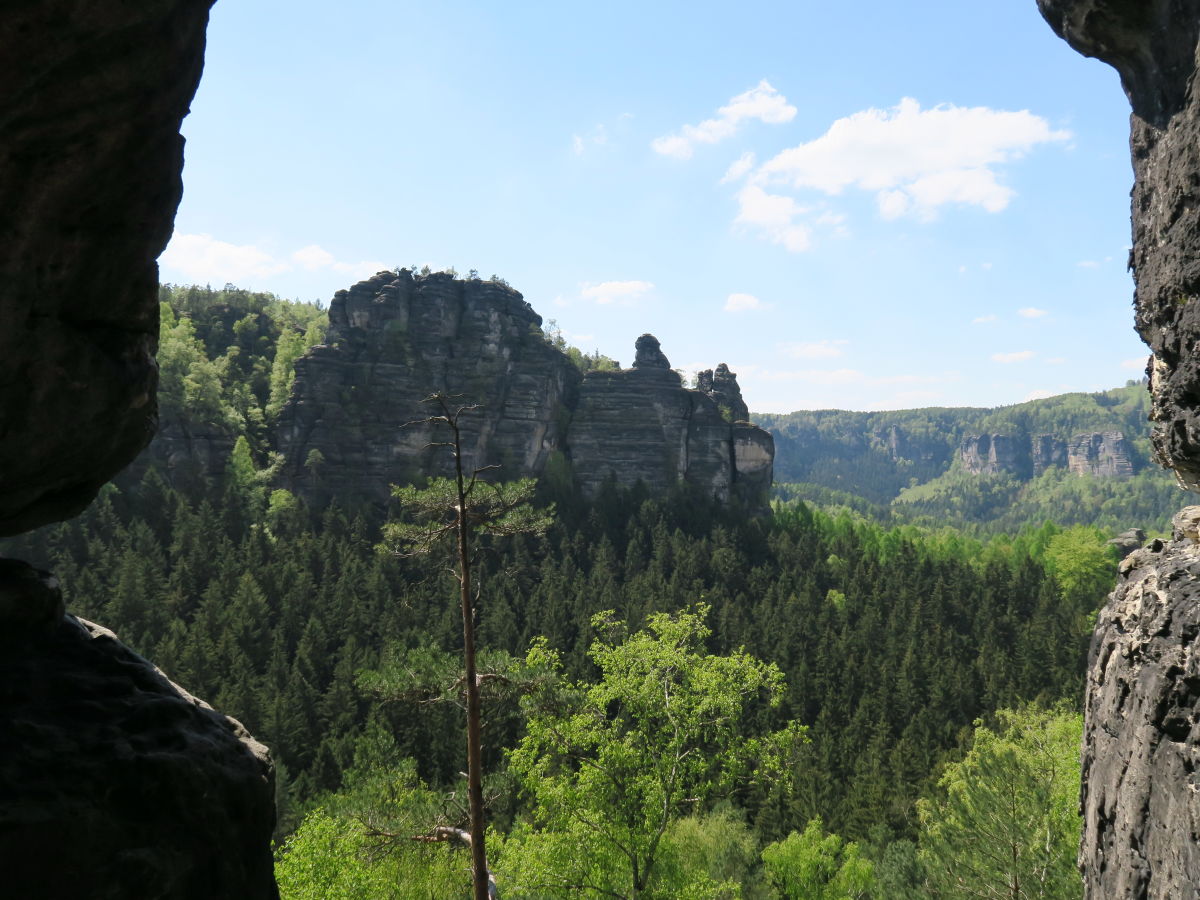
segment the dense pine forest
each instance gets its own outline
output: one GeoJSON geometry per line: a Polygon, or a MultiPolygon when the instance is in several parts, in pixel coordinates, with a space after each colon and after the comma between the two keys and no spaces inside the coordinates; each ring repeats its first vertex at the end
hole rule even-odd
{"type": "MultiPolygon", "coordinates": [[[[1078,495],[1078,507],[1057,523],[1042,519],[1050,504],[1005,502],[996,527],[953,530],[883,512],[894,497],[811,488],[776,502],[770,515],[750,516],[683,489],[663,498],[609,486],[585,501],[566,479],[545,478],[534,505],[551,519],[545,533],[483,538],[475,564],[483,668],[489,852],[501,896],[887,898],[995,896],[1065,898],[1081,894],[1074,868],[1079,700],[1091,623],[1115,576],[1116,555],[1106,540],[1129,523],[1059,472],[1046,496],[1078,495]]],[[[458,897],[469,894],[468,854],[437,835],[463,826],[463,716],[454,673],[463,638],[446,557],[394,554],[384,540],[384,523],[406,513],[337,503],[317,510],[275,485],[268,427],[286,400],[294,360],[323,335],[321,310],[246,291],[164,287],[161,405],[165,427],[223,451],[219,465],[191,463],[154,448],[77,519],[5,542],[2,550],[58,574],[71,612],[107,626],[187,689],[242,722],[271,749],[278,768],[279,879],[284,898],[458,897]]],[[[972,501],[969,486],[940,475],[942,492],[964,497],[980,522],[1001,508],[972,501]]]]}

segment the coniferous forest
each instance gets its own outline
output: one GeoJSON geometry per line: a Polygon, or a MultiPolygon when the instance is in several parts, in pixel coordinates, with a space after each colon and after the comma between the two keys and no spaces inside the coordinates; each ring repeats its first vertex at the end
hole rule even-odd
{"type": "MultiPolygon", "coordinates": [[[[533,503],[548,527],[480,537],[474,561],[490,864],[501,897],[926,898],[989,896],[1063,898],[1081,895],[1076,871],[1079,702],[1091,624],[1115,576],[1114,530],[1076,516],[1066,525],[1014,513],[989,534],[875,515],[871,498],[830,495],[776,500],[770,515],[750,515],[682,488],[662,498],[609,485],[585,501],[566,479],[547,478],[535,487],[533,503]]],[[[5,542],[3,551],[57,573],[72,613],[104,624],[194,694],[239,720],[271,749],[278,768],[278,878],[289,898],[461,897],[470,895],[469,853],[447,835],[466,827],[458,588],[445,553],[398,554],[384,527],[407,514],[399,500],[386,510],[338,502],[319,510],[275,486],[267,427],[286,399],[293,361],[322,335],[316,308],[245,291],[165,287],[163,293],[162,403],[164,419],[223,436],[230,450],[219,476],[167,465],[151,451],[78,518],[5,542]]]]}

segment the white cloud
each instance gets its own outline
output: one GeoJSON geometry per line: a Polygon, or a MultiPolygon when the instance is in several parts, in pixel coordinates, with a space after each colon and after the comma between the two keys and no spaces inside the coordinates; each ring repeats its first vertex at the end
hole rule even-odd
{"type": "Polygon", "coordinates": [[[754,166],[756,162],[756,157],[755,153],[749,151],[744,153],[735,161],[728,168],[719,182],[723,184],[737,181],[744,177],[754,166]]]}
{"type": "Polygon", "coordinates": [[[602,305],[617,303],[625,305],[631,304],[637,300],[643,295],[654,288],[653,283],[637,280],[611,281],[595,284],[584,284],[581,288],[580,295],[602,305]]]}
{"type": "Polygon", "coordinates": [[[775,243],[781,244],[791,252],[803,252],[809,248],[811,240],[811,228],[795,222],[796,217],[808,211],[798,205],[792,197],[768,193],[752,183],[738,193],[739,212],[734,223],[749,226],[775,243]]]}
{"type": "Polygon", "coordinates": [[[292,260],[297,263],[303,268],[310,271],[333,265],[336,261],[333,255],[319,246],[314,244],[294,252],[291,256],[292,260]]]}
{"type": "Polygon", "coordinates": [[[1010,112],[982,107],[971,108],[943,105],[923,110],[917,101],[907,97],[890,110],[868,109],[835,121],[823,136],[784,151],[759,167],[752,177],[757,184],[788,184],[794,188],[815,190],[837,196],[849,188],[875,193],[881,216],[888,220],[910,215],[923,220],[933,219],[941,207],[952,204],[977,206],[991,213],[1003,210],[1015,195],[1012,189],[998,182],[998,167],[1018,159],[1040,144],[1069,140],[1069,132],[1053,130],[1046,120],[1027,111],[1010,112]]]}
{"type": "Polygon", "coordinates": [[[1026,307],[1017,310],[1017,314],[1023,318],[1034,319],[1043,317],[1047,315],[1049,311],[1033,307],[1026,307]]]}
{"type": "Polygon", "coordinates": [[[1067,361],[1062,357],[1053,357],[1045,360],[1045,364],[1058,365],[1063,364],[1067,361]]]}
{"type": "Polygon", "coordinates": [[[187,234],[175,233],[159,259],[162,264],[199,283],[237,283],[266,278],[288,270],[292,267],[253,245],[237,245],[215,239],[210,234],[187,234]]]}
{"type": "Polygon", "coordinates": [[[1050,397],[1055,396],[1055,392],[1050,390],[1042,389],[1036,389],[1029,392],[1024,398],[1025,401],[1029,401],[1041,399],[1045,399],[1050,397]]]}
{"type": "Polygon", "coordinates": [[[1027,361],[1035,355],[1033,351],[1027,350],[1008,353],[998,353],[992,354],[991,359],[996,362],[1008,364],[1011,363],[1027,361]]]}
{"type": "Polygon", "coordinates": [[[771,124],[785,123],[792,120],[797,112],[796,108],[788,104],[786,98],[764,79],[757,86],[732,98],[727,104],[719,108],[716,117],[702,121],[699,125],[684,125],[677,134],[663,136],[652,140],[651,147],[659,154],[681,159],[688,159],[693,155],[695,144],[711,144],[732,136],[743,121],[756,120],[771,124]]]}
{"type": "Polygon", "coordinates": [[[802,359],[817,359],[834,358],[842,356],[844,352],[842,348],[848,344],[848,340],[840,339],[836,340],[825,339],[815,342],[806,342],[786,344],[782,347],[783,351],[793,358],[802,359]]]}
{"type": "Polygon", "coordinates": [[[738,312],[764,309],[765,305],[755,296],[745,293],[732,293],[728,297],[723,309],[728,312],[738,312]]]}
{"type": "Polygon", "coordinates": [[[979,265],[985,271],[990,271],[993,267],[993,263],[989,262],[984,262],[979,265]]]}
{"type": "Polygon", "coordinates": [[[175,233],[159,260],[162,265],[198,282],[215,283],[244,283],[257,279],[263,279],[299,268],[312,272],[329,269],[359,280],[391,267],[379,260],[364,260],[354,263],[338,261],[332,254],[314,243],[295,251],[286,259],[276,257],[252,245],[236,245],[218,240],[207,234],[175,233]]]}
{"type": "Polygon", "coordinates": [[[972,319],[972,324],[988,324],[997,322],[999,317],[994,314],[989,314],[981,316],[972,319]]]}
{"type": "Polygon", "coordinates": [[[1135,370],[1140,371],[1145,369],[1147,365],[1147,357],[1140,357],[1138,358],[1128,359],[1121,362],[1120,367],[1124,369],[1135,370]]]}

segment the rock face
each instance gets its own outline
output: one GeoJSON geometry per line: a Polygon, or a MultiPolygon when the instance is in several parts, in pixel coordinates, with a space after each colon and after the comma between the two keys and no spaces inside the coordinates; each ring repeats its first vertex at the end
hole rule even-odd
{"type": "Polygon", "coordinates": [[[319,501],[333,495],[386,500],[390,484],[415,482],[426,474],[450,474],[451,458],[444,447],[429,447],[447,435],[429,424],[400,425],[427,419],[434,411],[420,400],[436,392],[460,396],[480,408],[462,419],[464,456],[471,468],[497,464],[500,478],[538,477],[554,453],[569,461],[577,484],[592,494],[611,476],[623,487],[641,481],[658,493],[678,481],[693,483],[722,499],[735,497],[757,507],[765,505],[771,481],[774,442],[767,433],[745,422],[746,408],[734,374],[723,364],[701,376],[701,390],[685,390],[653,334],[638,337],[632,369],[581,374],[567,357],[543,338],[540,318],[515,290],[503,285],[436,274],[422,276],[405,271],[381,273],[333,297],[327,342],[298,361],[292,395],[280,418],[277,441],[285,457],[284,475],[289,487],[319,501]]]}
{"type": "Polygon", "coordinates": [[[1127,443],[1122,432],[1108,431],[1107,432],[1076,435],[1069,444],[1067,452],[1069,470],[1074,474],[1102,477],[1124,478],[1133,477],[1134,471],[1127,443]]]}
{"type": "Polygon", "coordinates": [[[273,770],[266,751],[237,723],[188,695],[104,628],[63,614],[61,595],[53,578],[15,561],[0,561],[0,855],[6,897],[205,900],[215,897],[276,898],[269,841],[274,823],[273,770]]]}
{"type": "Polygon", "coordinates": [[[0,104],[0,315],[0,486],[0,535],[13,534],[78,513],[104,484],[148,443],[156,425],[157,257],[168,240],[180,195],[183,140],[178,131],[200,77],[210,0],[165,0],[150,5],[104,0],[83,4],[61,0],[19,0],[7,5],[0,27],[0,81],[6,86],[0,104]]]}
{"type": "Polygon", "coordinates": [[[1031,459],[1033,473],[1036,477],[1052,467],[1068,467],[1066,442],[1050,434],[1039,434],[1033,436],[1031,446],[1031,459]]]}
{"type": "Polygon", "coordinates": [[[1153,352],[1149,367],[1155,426],[1153,440],[1158,459],[1173,469],[1186,487],[1200,487],[1200,358],[1195,349],[1200,338],[1200,152],[1200,95],[1189,90],[1196,71],[1197,38],[1200,33],[1200,0],[1039,0],[1039,7],[1052,28],[1082,54],[1101,59],[1116,68],[1132,107],[1131,148],[1136,177],[1132,196],[1133,246],[1130,261],[1136,280],[1136,328],[1153,352]]]}
{"type": "Polygon", "coordinates": [[[998,434],[966,435],[959,449],[964,468],[974,474],[1000,474],[1004,473],[1021,474],[1027,467],[1025,458],[1020,452],[1023,448],[1019,439],[1009,435],[998,434]]]}
{"type": "Polygon", "coordinates": [[[680,480],[697,485],[722,500],[735,496],[753,506],[765,505],[771,482],[774,444],[770,434],[744,421],[731,421],[737,410],[746,411],[735,377],[723,363],[716,370],[700,373],[697,390],[685,390],[653,336],[644,334],[637,342],[637,360],[632,369],[608,372],[591,372],[585,377],[568,433],[567,450],[577,481],[587,493],[595,493],[608,478],[627,488],[640,481],[657,492],[680,480]]]}
{"type": "Polygon", "coordinates": [[[1135,550],[1120,564],[1120,582],[1100,616],[1090,651],[1083,764],[1085,774],[1082,799],[1085,834],[1080,857],[1088,897],[1186,900],[1200,896],[1200,842],[1200,709],[1200,546],[1197,542],[1200,507],[1188,507],[1175,518],[1175,540],[1135,550]]]}
{"type": "Polygon", "coordinates": [[[1039,475],[1052,466],[1064,467],[1074,474],[1098,477],[1126,478],[1135,474],[1128,443],[1120,431],[1076,434],[1069,442],[1048,434],[1014,436],[999,434],[966,435],[961,443],[959,453],[964,469],[974,474],[1010,474],[1023,479],[1039,475]]]}
{"type": "MultiPolygon", "coordinates": [[[[157,423],[158,270],[155,261],[170,237],[180,195],[183,141],[178,129],[200,78],[210,0],[91,0],[14,0],[0,21],[0,207],[0,512],[0,535],[9,535],[76,514],[149,442],[157,423]]],[[[233,722],[182,691],[103,628],[64,615],[56,580],[17,561],[0,560],[0,866],[4,897],[203,900],[214,897],[277,898],[269,844],[274,820],[273,773],[266,751],[233,722]]]]}
{"type": "MultiPolygon", "coordinates": [[[[1200,663],[1194,650],[1200,633],[1200,508],[1188,507],[1175,518],[1175,541],[1132,552],[1121,565],[1122,578],[1101,614],[1092,646],[1087,689],[1083,764],[1085,825],[1080,854],[1087,896],[1093,900],[1184,900],[1200,896],[1200,744],[1200,663]]],[[[1132,107],[1130,143],[1135,175],[1132,197],[1133,247],[1130,259],[1136,282],[1136,326],[1153,352],[1149,364],[1154,452],[1186,488],[1200,489],[1200,92],[1196,91],[1200,0],[1038,0],[1043,16],[1076,50],[1115,66],[1132,107]]]]}
{"type": "Polygon", "coordinates": [[[400,273],[383,272],[333,297],[327,342],[297,361],[293,393],[281,416],[276,441],[286,460],[284,475],[293,489],[323,498],[333,494],[386,500],[390,484],[415,482],[424,474],[450,475],[453,460],[445,447],[430,447],[430,442],[447,440],[447,433],[423,422],[436,411],[421,400],[439,391],[481,408],[462,419],[464,458],[470,468],[499,464],[503,477],[514,478],[541,472],[551,452],[561,447],[581,376],[567,358],[543,339],[540,318],[516,291],[499,283],[458,279],[442,273],[418,277],[403,269],[400,273]]]}

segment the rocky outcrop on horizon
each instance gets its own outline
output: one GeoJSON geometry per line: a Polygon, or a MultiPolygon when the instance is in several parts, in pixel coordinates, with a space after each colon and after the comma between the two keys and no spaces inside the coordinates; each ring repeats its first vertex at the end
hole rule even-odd
{"type": "Polygon", "coordinates": [[[629,370],[588,372],[581,386],[578,406],[572,417],[566,449],[578,484],[591,495],[609,478],[622,487],[631,487],[639,481],[657,490],[681,480],[699,486],[720,500],[736,497],[753,506],[764,506],[771,486],[774,445],[770,434],[744,421],[734,421],[735,410],[746,411],[735,377],[724,364],[698,377],[698,390],[685,390],[654,335],[645,334],[637,339],[635,364],[629,370]]]}
{"type": "Polygon", "coordinates": [[[542,338],[541,319],[517,291],[497,282],[457,279],[448,273],[419,274],[385,271],[336,294],[331,303],[327,340],[297,361],[295,383],[276,430],[276,442],[285,459],[283,476],[286,486],[320,503],[334,496],[387,500],[391,484],[415,483],[427,475],[450,476],[453,462],[447,447],[431,445],[447,440],[447,432],[425,421],[437,411],[422,400],[438,392],[479,409],[462,417],[464,462],[468,471],[495,464],[505,478],[525,477],[542,471],[551,453],[561,448],[582,377],[568,358],[542,338]]]}
{"type": "Polygon", "coordinates": [[[542,321],[520,294],[506,285],[438,273],[423,276],[402,270],[381,273],[334,295],[327,340],[297,361],[295,383],[277,429],[277,444],[285,459],[282,477],[288,487],[320,504],[334,496],[386,502],[392,484],[414,483],[429,475],[450,475],[451,463],[444,430],[425,421],[434,411],[422,400],[435,393],[461,397],[461,403],[478,407],[462,418],[463,455],[469,470],[496,465],[492,478],[539,477],[555,453],[568,462],[577,485],[591,495],[610,477],[624,487],[640,482],[659,494],[680,480],[700,486],[716,497],[765,507],[771,481],[773,445],[770,435],[745,421],[748,413],[735,377],[724,364],[702,375],[700,390],[686,390],[653,335],[638,337],[631,369],[583,373],[542,335],[542,321]]]}
{"type": "Polygon", "coordinates": [[[1118,431],[1079,433],[1067,441],[1050,434],[1025,435],[981,434],[965,434],[958,453],[965,470],[974,474],[1008,474],[1024,479],[1037,476],[1054,466],[1062,467],[1076,475],[1106,478],[1131,478],[1135,471],[1129,446],[1123,434],[1118,431]]]}
{"type": "MultiPolygon", "coordinates": [[[[1194,650],[1200,631],[1200,514],[1191,506],[1176,516],[1174,541],[1133,552],[1121,565],[1122,578],[1101,614],[1090,652],[1085,711],[1083,778],[1084,833],[1079,857],[1089,900],[1178,900],[1200,896],[1200,801],[1200,662],[1194,650]]],[[[1132,108],[1130,145],[1135,177],[1132,199],[1133,246],[1129,261],[1135,277],[1136,327],[1152,351],[1149,368],[1155,455],[1191,490],[1200,489],[1200,207],[1200,93],[1195,90],[1200,33],[1200,0],[1037,0],[1042,13],[1056,33],[1085,55],[1099,58],[1116,68],[1132,108]]]]}

